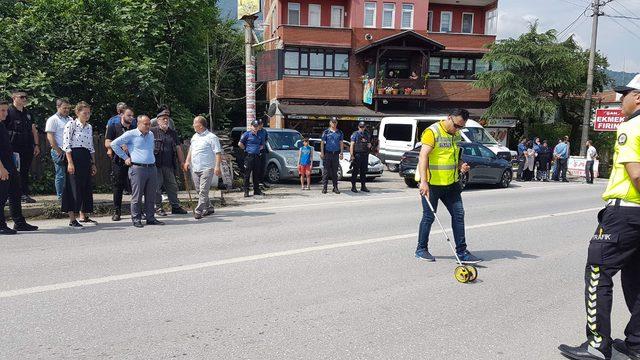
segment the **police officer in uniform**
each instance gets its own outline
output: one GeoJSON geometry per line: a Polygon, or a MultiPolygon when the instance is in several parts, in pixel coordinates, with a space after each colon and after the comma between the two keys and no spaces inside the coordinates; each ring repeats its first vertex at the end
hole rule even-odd
{"type": "Polygon", "coordinates": [[[356,183],[356,179],[359,174],[361,186],[360,192],[370,192],[366,186],[366,176],[368,169],[368,159],[371,146],[370,136],[366,130],[366,126],[364,122],[360,122],[358,125],[358,130],[351,135],[350,152],[352,165],[352,175],[351,180],[352,186],[351,191],[357,194],[356,183]]]}
{"type": "Polygon", "coordinates": [[[260,135],[258,134],[259,122],[258,120],[253,120],[251,124],[251,130],[246,131],[241,137],[238,146],[245,151],[244,174],[244,197],[249,197],[249,182],[252,178],[254,193],[254,195],[263,195],[259,187],[259,176],[262,170],[260,168],[261,164],[260,159],[260,153],[265,146],[260,135]]]}
{"type": "Polygon", "coordinates": [[[128,175],[129,167],[125,165],[124,160],[118,156],[115,155],[110,145],[112,141],[119,137],[127,131],[135,128],[132,123],[134,119],[134,113],[132,109],[125,106],[120,117],[120,122],[115,124],[111,124],[107,126],[104,144],[108,155],[111,160],[111,176],[113,195],[113,202],[114,212],[112,216],[113,221],[121,221],[121,209],[124,190],[131,191],[130,182],[128,175]]]}
{"type": "Polygon", "coordinates": [[[337,120],[334,119],[330,120],[330,125],[329,129],[325,129],[321,138],[321,157],[323,160],[323,173],[322,177],[323,187],[322,193],[325,194],[327,193],[328,178],[331,177],[333,185],[333,193],[339,194],[337,172],[339,164],[339,160],[343,159],[344,139],[344,135],[337,127],[337,120]]]}
{"type": "Polygon", "coordinates": [[[482,261],[468,251],[465,237],[464,210],[461,194],[462,190],[459,181],[459,172],[466,172],[470,169],[469,165],[461,161],[460,148],[458,144],[462,141],[460,130],[464,128],[469,117],[468,111],[463,109],[455,109],[449,114],[448,118],[432,125],[423,132],[421,140],[422,144],[420,154],[417,174],[423,210],[423,214],[419,229],[418,244],[415,254],[416,258],[428,261],[435,261],[434,257],[428,251],[429,234],[435,218],[427,203],[429,201],[434,210],[437,211],[438,201],[442,201],[452,217],[452,226],[457,254],[461,262],[470,264],[482,261]]]}
{"type": "Polygon", "coordinates": [[[574,359],[640,359],[640,75],[637,75],[627,86],[614,88],[616,92],[622,94],[622,108],[627,120],[618,127],[613,162],[613,167],[607,187],[602,197],[608,204],[598,215],[599,224],[589,243],[585,276],[585,301],[587,314],[586,333],[587,341],[579,346],[560,345],[559,350],[568,357],[574,359]],[[611,337],[611,321],[610,317],[612,308],[613,278],[620,270],[623,292],[631,317],[624,332],[627,339],[613,341],[611,337]]]}

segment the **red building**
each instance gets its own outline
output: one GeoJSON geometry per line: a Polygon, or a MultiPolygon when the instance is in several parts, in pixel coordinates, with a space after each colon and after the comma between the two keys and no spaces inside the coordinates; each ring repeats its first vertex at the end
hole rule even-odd
{"type": "Polygon", "coordinates": [[[375,122],[388,115],[409,114],[441,114],[455,107],[465,107],[478,116],[490,104],[490,90],[472,88],[475,74],[489,70],[491,65],[481,61],[487,46],[495,41],[498,0],[264,0],[263,9],[266,50],[278,50],[279,58],[278,67],[283,75],[281,80],[267,82],[267,99],[275,113],[271,120],[271,127],[295,127],[306,133],[315,133],[331,119],[375,122]]]}

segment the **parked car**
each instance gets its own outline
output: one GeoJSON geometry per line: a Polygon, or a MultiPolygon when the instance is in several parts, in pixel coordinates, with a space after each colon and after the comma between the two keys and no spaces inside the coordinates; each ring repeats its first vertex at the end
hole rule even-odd
{"type": "MultiPolygon", "coordinates": [[[[268,131],[269,138],[267,145],[268,154],[265,163],[265,176],[267,181],[271,183],[276,183],[286,179],[295,179],[299,178],[299,173],[297,168],[298,160],[298,153],[299,149],[302,145],[302,136],[298,131],[291,129],[282,129],[264,128],[268,131]]],[[[237,127],[232,129],[231,137],[234,149],[234,154],[240,165],[244,160],[244,151],[237,146],[241,136],[247,129],[243,127],[237,127]]],[[[312,168],[312,179],[317,179],[321,177],[322,171],[322,165],[319,152],[314,152],[312,168]]],[[[241,170],[244,167],[240,166],[241,170]]]]}
{"type": "MultiPolygon", "coordinates": [[[[339,180],[351,179],[352,169],[351,171],[350,153],[349,148],[350,144],[348,141],[344,141],[345,145],[343,155],[343,159],[340,161],[338,169],[338,176],[339,180]]],[[[369,153],[368,162],[368,168],[366,176],[368,180],[372,180],[383,175],[384,166],[378,157],[369,153]]],[[[315,150],[319,152],[321,139],[317,138],[310,138],[309,141],[311,146],[313,146],[315,150]]]]}
{"type": "MultiPolygon", "coordinates": [[[[476,143],[459,142],[462,154],[461,160],[467,163],[471,168],[469,172],[460,175],[460,183],[463,189],[469,184],[495,184],[500,187],[505,188],[509,187],[513,174],[510,162],[496,155],[484,145],[476,143]]],[[[415,177],[421,145],[419,143],[414,149],[405,153],[401,158],[399,166],[399,173],[409,187],[417,187],[417,183],[415,177]]]]}
{"type": "MultiPolygon", "coordinates": [[[[379,140],[379,156],[383,163],[392,171],[397,171],[401,156],[406,152],[414,148],[420,141],[420,137],[423,131],[435,122],[448,118],[446,115],[435,115],[433,116],[409,117],[386,117],[381,120],[379,140]]],[[[476,121],[469,119],[466,124],[465,128],[461,129],[461,136],[464,142],[476,142],[484,145],[499,157],[503,158],[509,162],[515,153],[500,144],[476,121]]]]}

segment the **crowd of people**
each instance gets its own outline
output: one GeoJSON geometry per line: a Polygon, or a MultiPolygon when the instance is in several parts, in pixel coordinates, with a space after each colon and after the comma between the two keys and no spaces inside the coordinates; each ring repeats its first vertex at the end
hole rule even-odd
{"type": "MultiPolygon", "coordinates": [[[[122,199],[125,192],[131,192],[131,219],[134,227],[142,227],[145,225],[164,225],[156,216],[167,216],[162,204],[162,193],[166,192],[172,214],[187,214],[178,199],[177,171],[178,166],[190,174],[199,201],[193,212],[196,220],[214,213],[214,207],[209,198],[209,192],[214,176],[221,176],[222,148],[218,137],[207,129],[207,120],[200,115],[193,120],[194,135],[192,136],[187,156],[184,155],[169,106],[160,106],[160,112],[153,119],[143,114],[136,117],[133,109],[122,102],[116,107],[117,114],[106,123],[104,146],[111,161],[110,168],[113,192],[113,221],[121,221],[122,199]]],[[[98,171],[95,160],[94,129],[90,123],[91,106],[83,100],[75,105],[75,119],[70,116],[71,106],[69,100],[62,98],[56,100],[56,112],[46,121],[45,131],[51,148],[50,154],[54,165],[56,194],[61,206],[61,210],[69,215],[69,228],[82,229],[83,223],[98,223],[89,216],[94,211],[92,178],[98,171]]],[[[29,196],[29,171],[34,157],[39,155],[40,144],[33,117],[26,107],[28,96],[24,90],[12,91],[12,103],[0,101],[0,157],[3,165],[0,167],[0,202],[3,206],[3,211],[0,212],[0,234],[15,234],[16,231],[34,231],[38,227],[27,224],[22,214],[22,202],[31,203],[36,201],[29,196]],[[4,217],[4,206],[8,198],[14,229],[9,229],[4,217]]]]}
{"type": "MultiPolygon", "coordinates": [[[[534,141],[529,140],[525,137],[522,137],[518,146],[518,168],[516,176],[516,181],[540,181],[547,182],[551,180],[556,181],[568,182],[567,177],[568,165],[570,154],[570,144],[568,135],[558,140],[557,144],[551,149],[547,140],[542,140],[537,136],[534,141]]],[[[598,157],[597,151],[591,140],[587,140],[586,144],[587,150],[587,159],[585,169],[585,177],[587,183],[592,184],[594,179],[594,164],[598,157]]]]}

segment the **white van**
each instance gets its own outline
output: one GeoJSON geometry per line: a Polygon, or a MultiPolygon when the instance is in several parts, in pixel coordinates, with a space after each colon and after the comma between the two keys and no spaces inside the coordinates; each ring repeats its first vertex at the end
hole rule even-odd
{"type": "MultiPolygon", "coordinates": [[[[405,152],[412,150],[419,141],[423,131],[435,122],[446,119],[447,115],[437,115],[435,116],[407,117],[386,117],[381,120],[379,136],[379,157],[384,164],[386,164],[391,171],[396,171],[399,165],[400,159],[405,152]]],[[[481,143],[494,152],[497,156],[505,159],[511,161],[512,154],[509,149],[501,145],[476,121],[469,119],[466,124],[465,128],[461,130],[461,136],[465,142],[474,142],[481,143]]]]}

